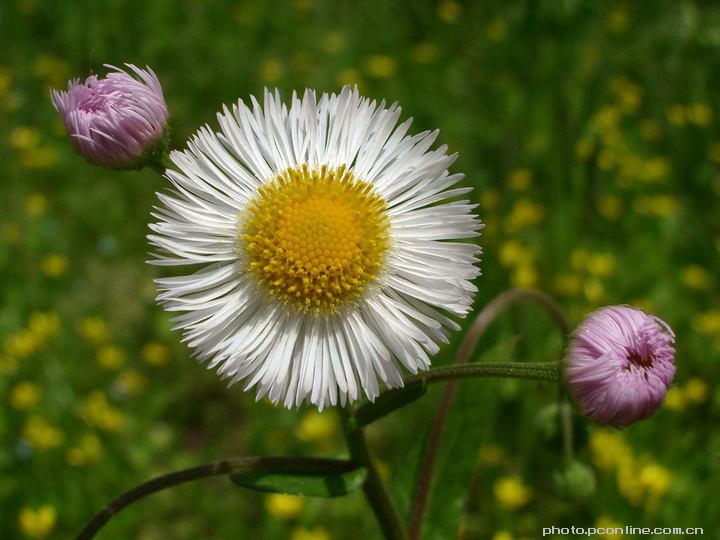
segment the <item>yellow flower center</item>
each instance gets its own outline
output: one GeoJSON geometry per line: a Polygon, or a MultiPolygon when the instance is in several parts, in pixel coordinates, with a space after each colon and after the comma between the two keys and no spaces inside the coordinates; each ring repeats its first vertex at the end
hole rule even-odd
{"type": "Polygon", "coordinates": [[[259,189],[246,214],[240,216],[239,253],[247,254],[249,267],[272,294],[304,311],[334,311],[341,303],[358,298],[369,281],[375,279],[389,242],[389,226],[384,199],[377,195],[370,184],[357,179],[343,167],[331,169],[326,166],[312,169],[305,165],[287,170],[259,189]]]}

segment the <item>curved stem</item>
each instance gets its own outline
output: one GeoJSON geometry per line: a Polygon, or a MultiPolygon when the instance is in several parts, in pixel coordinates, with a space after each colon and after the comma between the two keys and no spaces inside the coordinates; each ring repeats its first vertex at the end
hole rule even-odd
{"type": "MultiPolygon", "coordinates": [[[[571,332],[570,324],[563,310],[552,297],[539,291],[526,289],[511,289],[496,296],[476,317],[465,336],[454,361],[455,367],[468,361],[478,341],[490,324],[509,306],[520,301],[531,301],[536,303],[548,312],[558,325],[564,337],[571,332]]],[[[457,389],[458,380],[451,380],[444,388],[431,426],[415,491],[408,529],[409,540],[415,540],[419,538],[428,498],[434,465],[438,453],[444,425],[457,389]]]]}
{"type": "Polygon", "coordinates": [[[367,475],[363,485],[363,491],[387,540],[407,540],[407,535],[398,515],[392,500],[376,465],[370,454],[362,428],[355,425],[349,410],[345,408],[341,408],[344,432],[352,460],[359,466],[364,467],[367,471],[367,475]]]}
{"type": "Polygon", "coordinates": [[[101,528],[123,509],[133,503],[149,495],[180,484],[207,477],[238,473],[256,472],[260,470],[284,471],[293,472],[315,470],[345,472],[352,463],[346,460],[335,460],[320,458],[261,457],[249,457],[217,461],[203,465],[166,474],[141,484],[117,497],[94,516],[77,536],[75,540],[91,540],[101,528]]]}

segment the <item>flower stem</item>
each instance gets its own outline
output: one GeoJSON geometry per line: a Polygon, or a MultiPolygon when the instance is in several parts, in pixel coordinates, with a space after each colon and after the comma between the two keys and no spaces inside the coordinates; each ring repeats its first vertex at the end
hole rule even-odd
{"type": "Polygon", "coordinates": [[[357,426],[347,408],[340,408],[343,421],[344,432],[351,458],[358,466],[363,467],[367,470],[367,475],[363,485],[363,491],[368,502],[371,507],[386,540],[407,540],[407,536],[385,484],[374,461],[371,456],[366,441],[363,429],[357,426]]]}
{"type": "MultiPolygon", "coordinates": [[[[493,373],[493,364],[474,364],[465,366],[481,336],[489,325],[512,304],[523,301],[530,301],[538,304],[550,315],[559,327],[564,338],[571,332],[570,324],[563,310],[553,298],[542,292],[528,289],[510,289],[497,296],[479,313],[468,330],[458,351],[453,365],[447,367],[449,378],[456,379],[457,375],[515,377],[555,381],[559,380],[559,364],[553,361],[554,368],[549,365],[522,363],[523,368],[513,366],[514,371],[507,370],[493,373]],[[472,366],[489,366],[485,374],[469,375],[470,371],[453,371],[472,366]],[[537,366],[538,372],[533,372],[531,366],[537,366]]],[[[451,380],[444,388],[431,426],[415,491],[408,529],[409,540],[418,540],[427,503],[434,465],[439,449],[445,422],[453,399],[457,389],[458,380],[451,380]]]]}
{"type": "Polygon", "coordinates": [[[94,516],[77,536],[75,540],[91,540],[101,528],[123,509],[133,503],[149,495],[180,484],[208,477],[237,473],[251,473],[264,471],[281,472],[295,472],[309,470],[315,470],[345,472],[352,463],[344,460],[334,460],[318,458],[272,457],[250,457],[218,461],[207,464],[162,475],[139,485],[120,495],[94,516]]]}

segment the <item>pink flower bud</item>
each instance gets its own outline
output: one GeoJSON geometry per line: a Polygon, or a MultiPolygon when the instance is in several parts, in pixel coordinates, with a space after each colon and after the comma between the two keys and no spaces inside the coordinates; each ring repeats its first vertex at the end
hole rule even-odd
{"type": "Polygon", "coordinates": [[[568,390],[577,407],[590,419],[600,424],[620,427],[628,425],[648,417],[661,406],[676,371],[674,363],[674,334],[667,324],[655,316],[647,315],[640,309],[624,306],[612,306],[600,309],[588,315],[572,334],[564,359],[564,379],[568,390]]]}
{"type": "Polygon", "coordinates": [[[51,90],[51,101],[60,114],[76,150],[90,162],[103,166],[122,169],[141,167],[149,161],[163,138],[163,133],[167,124],[168,114],[160,83],[152,70],[148,66],[147,71],[139,69],[131,64],[126,64],[141,80],[113,66],[105,65],[115,70],[101,80],[93,74],[81,85],[79,78],[69,82],[67,92],[51,90]]]}

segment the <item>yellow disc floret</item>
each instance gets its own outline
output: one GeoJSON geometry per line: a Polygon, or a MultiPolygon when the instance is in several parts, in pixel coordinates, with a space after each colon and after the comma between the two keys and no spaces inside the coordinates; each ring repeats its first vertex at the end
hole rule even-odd
{"type": "Polygon", "coordinates": [[[358,298],[368,283],[375,279],[389,242],[389,226],[384,199],[377,195],[370,184],[357,179],[343,167],[334,170],[325,166],[312,169],[305,165],[289,169],[261,187],[245,213],[240,216],[239,252],[246,257],[249,270],[257,273],[260,281],[272,294],[304,311],[335,310],[341,303],[358,298]]]}

